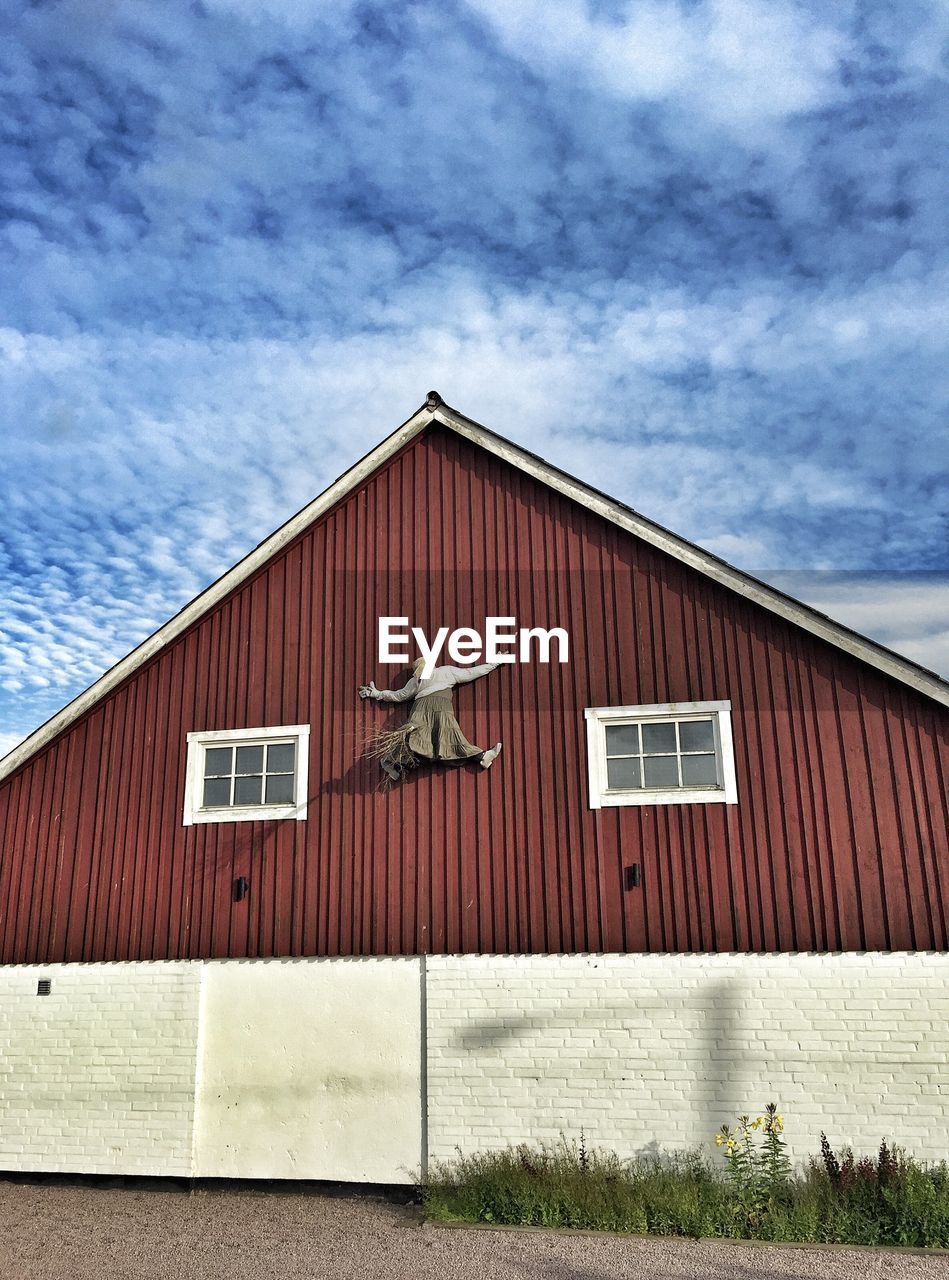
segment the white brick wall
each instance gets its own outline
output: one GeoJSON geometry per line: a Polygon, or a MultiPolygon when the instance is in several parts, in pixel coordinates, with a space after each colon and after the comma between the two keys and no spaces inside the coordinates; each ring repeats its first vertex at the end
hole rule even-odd
{"type": "Polygon", "coordinates": [[[0,967],[0,1168],[10,1170],[190,1176],[200,966],[186,963],[131,964],[0,967]],[[37,981],[43,977],[52,980],[51,995],[37,996],[37,981]]]}
{"type": "Polygon", "coordinates": [[[580,1136],[627,1156],[652,1149],[708,1144],[717,1126],[744,1110],[757,1114],[771,1098],[781,1103],[794,1155],[813,1154],[822,1128],[834,1142],[872,1151],[885,1135],[925,1158],[949,1155],[949,954],[886,955],[429,957],[423,1006],[419,960],[297,960],[0,967],[0,1169],[133,1174],[408,1179],[418,1166],[426,1123],[430,1159],[520,1141],[580,1136]],[[423,1110],[420,1012],[426,1007],[427,1115],[423,1110]],[[35,995],[40,977],[52,979],[52,995],[35,995]]]}
{"type": "Polygon", "coordinates": [[[941,953],[820,955],[433,957],[428,962],[428,1122],[430,1159],[451,1158],[457,1145],[468,1151],[515,1142],[580,1137],[626,1156],[655,1149],[708,1144],[717,1127],[742,1112],[756,1114],[772,1099],[784,1110],[792,1155],[815,1154],[822,1128],[834,1142],[872,1151],[886,1135],[921,1157],[944,1159],[949,1153],[949,956],[941,953]]]}

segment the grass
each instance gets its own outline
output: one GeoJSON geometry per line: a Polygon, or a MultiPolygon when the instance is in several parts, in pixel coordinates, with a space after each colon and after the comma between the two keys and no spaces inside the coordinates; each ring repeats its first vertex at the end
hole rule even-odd
{"type": "Polygon", "coordinates": [[[769,1241],[949,1247],[949,1169],[945,1163],[928,1167],[883,1144],[878,1160],[856,1160],[848,1150],[836,1155],[822,1137],[822,1153],[801,1173],[782,1168],[775,1177],[739,1176],[733,1167],[714,1165],[700,1152],[622,1161],[612,1153],[587,1149],[584,1141],[537,1147],[522,1146],[458,1157],[431,1170],[423,1192],[427,1216],[433,1221],[459,1221],[696,1237],[743,1238],[769,1241]]]}

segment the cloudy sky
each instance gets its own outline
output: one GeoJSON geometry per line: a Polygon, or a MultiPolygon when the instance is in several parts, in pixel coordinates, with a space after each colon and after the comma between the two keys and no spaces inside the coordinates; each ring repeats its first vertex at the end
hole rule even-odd
{"type": "Polygon", "coordinates": [[[321,0],[36,0],[5,5],[0,38],[0,219],[0,462],[4,515],[0,545],[0,748],[11,747],[410,414],[433,386],[453,405],[741,566],[760,573],[949,676],[949,517],[946,504],[949,256],[946,239],[949,10],[945,3],[758,0],[405,0],[398,4],[321,0]]]}

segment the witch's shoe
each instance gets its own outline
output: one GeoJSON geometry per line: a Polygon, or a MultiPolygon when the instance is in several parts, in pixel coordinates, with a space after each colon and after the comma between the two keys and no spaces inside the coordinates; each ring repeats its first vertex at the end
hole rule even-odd
{"type": "Polygon", "coordinates": [[[480,762],[482,768],[487,769],[492,765],[502,749],[502,743],[498,742],[494,747],[485,751],[480,762]]]}
{"type": "Polygon", "coordinates": [[[392,763],[386,759],[382,759],[380,763],[383,770],[391,781],[398,782],[401,777],[401,771],[392,763]]]}

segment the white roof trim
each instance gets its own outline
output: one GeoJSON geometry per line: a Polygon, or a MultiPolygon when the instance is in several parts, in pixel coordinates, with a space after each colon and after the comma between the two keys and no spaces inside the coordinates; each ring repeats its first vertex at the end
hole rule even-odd
{"type": "Polygon", "coordinates": [[[307,527],[347,495],[432,422],[438,422],[591,511],[763,607],[942,704],[949,707],[949,682],[726,563],[491,431],[448,406],[433,392],[425,404],[368,454],[149,637],[0,760],[0,780],[8,776],[254,574],[307,527]]]}

